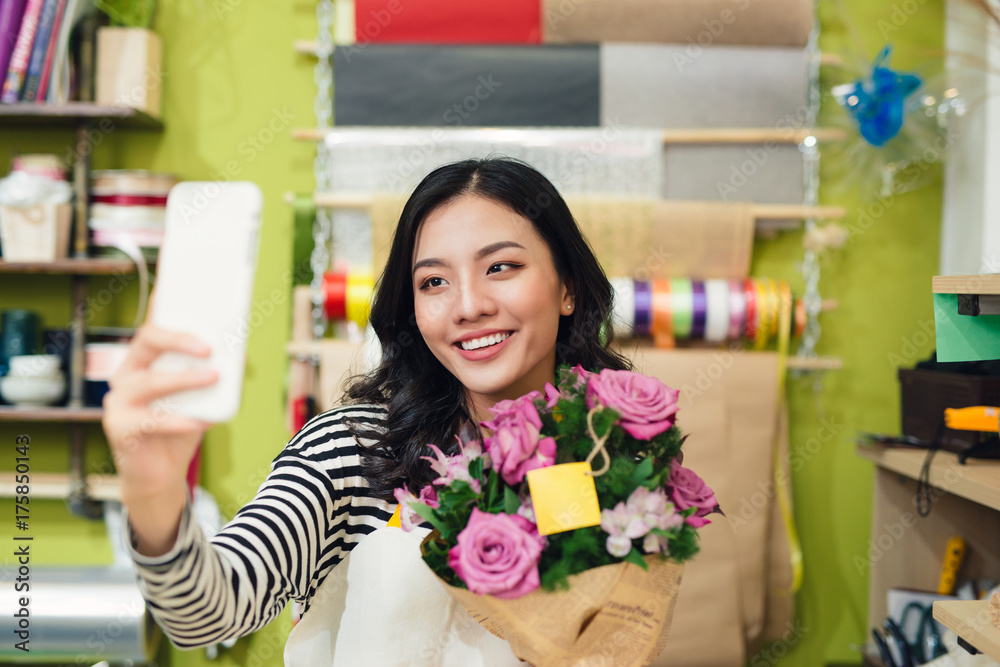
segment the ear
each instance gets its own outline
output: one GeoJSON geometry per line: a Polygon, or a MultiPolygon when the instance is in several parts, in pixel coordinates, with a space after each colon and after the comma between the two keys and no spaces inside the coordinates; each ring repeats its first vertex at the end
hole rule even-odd
{"type": "Polygon", "coordinates": [[[560,305],[560,312],[565,315],[571,314],[575,308],[575,287],[571,278],[566,278],[563,282],[562,297],[560,305]]]}

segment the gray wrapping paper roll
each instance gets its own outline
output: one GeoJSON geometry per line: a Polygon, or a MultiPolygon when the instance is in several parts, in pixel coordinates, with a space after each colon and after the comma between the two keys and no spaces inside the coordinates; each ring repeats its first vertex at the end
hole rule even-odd
{"type": "Polygon", "coordinates": [[[398,126],[508,127],[521,126],[594,126],[599,124],[599,50],[597,46],[468,46],[370,45],[363,47],[339,46],[334,49],[335,92],[334,97],[335,125],[398,126]]]}
{"type": "Polygon", "coordinates": [[[619,41],[690,44],[694,48],[711,44],[767,45],[804,47],[813,25],[813,0],[542,0],[542,23],[543,41],[547,43],[583,43],[619,41]]]}
{"type": "Polygon", "coordinates": [[[804,197],[802,156],[796,145],[755,144],[748,145],[665,145],[663,156],[661,197],[668,199],[731,201],[750,201],[760,203],[800,203],[804,197]]]}
{"type": "Polygon", "coordinates": [[[767,128],[801,126],[806,118],[808,99],[808,55],[803,49],[717,46],[704,48],[695,58],[689,55],[687,46],[608,43],[601,45],[601,122],[606,125],[613,121],[626,126],[661,128],[767,128]]]}
{"type": "MultiPolygon", "coordinates": [[[[160,630],[147,611],[136,582],[134,572],[128,568],[82,567],[48,567],[32,566],[28,575],[29,590],[17,593],[12,584],[5,584],[5,594],[0,597],[0,632],[6,639],[0,646],[0,662],[12,661],[17,664],[51,663],[56,662],[89,665],[99,661],[145,663],[154,658],[160,630]],[[28,598],[29,638],[28,653],[14,647],[17,637],[21,596],[28,598]]],[[[18,574],[16,569],[4,568],[0,573],[3,582],[14,582],[18,574]]]]}

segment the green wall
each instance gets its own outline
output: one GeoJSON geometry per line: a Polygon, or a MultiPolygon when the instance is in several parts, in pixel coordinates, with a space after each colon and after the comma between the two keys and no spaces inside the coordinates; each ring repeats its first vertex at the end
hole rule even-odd
{"type": "MultiPolygon", "coordinates": [[[[811,380],[790,381],[788,391],[792,452],[806,463],[792,480],[796,515],[805,555],[805,581],[798,598],[799,626],[786,642],[764,648],[752,664],[812,665],[859,660],[852,647],[866,638],[867,576],[856,569],[852,557],[866,554],[870,520],[872,466],[854,456],[853,436],[857,430],[894,432],[899,426],[895,354],[911,363],[933,349],[920,325],[931,318],[930,279],[937,267],[941,187],[937,169],[923,189],[896,197],[870,225],[859,225],[858,213],[878,211],[875,183],[841,175],[835,156],[824,161],[822,202],[846,206],[848,227],[865,228],[845,249],[823,256],[821,292],[839,301],[839,309],[824,316],[820,354],[843,358],[844,370],[827,373],[818,386],[811,380]],[[837,427],[835,436],[820,444],[818,439],[824,419],[837,427]]],[[[233,0],[162,2],[156,27],[164,42],[163,133],[116,131],[94,150],[94,168],[147,168],[174,172],[190,181],[229,177],[258,183],[265,195],[265,214],[255,302],[272,301],[272,290],[290,293],[291,211],[281,200],[285,191],[311,191],[314,146],[290,140],[291,128],[313,126],[313,59],[293,53],[294,40],[313,38],[316,28],[313,3],[274,5],[233,0]]],[[[286,297],[251,335],[243,408],[234,422],[211,429],[205,441],[203,480],[228,517],[250,499],[288,436],[284,427],[283,402],[289,305],[286,297]]],[[[822,50],[845,55],[846,68],[870,60],[884,42],[885,26],[900,27],[885,35],[897,46],[893,63],[900,68],[924,67],[940,61],[943,15],[941,0],[912,0],[904,5],[850,0],[821,4],[822,50]]],[[[35,564],[108,563],[111,557],[102,525],[75,518],[57,501],[36,501],[32,506],[35,564]]],[[[182,652],[164,645],[160,656],[163,665],[279,665],[290,622],[287,612],[275,623],[209,662],[202,651],[182,652]]],[[[40,309],[49,327],[69,322],[68,278],[0,276],[0,306],[40,309]]],[[[64,426],[0,423],[0,443],[12,443],[15,433],[32,435],[32,470],[64,470],[67,452],[64,426]]],[[[754,274],[786,277],[800,293],[801,234],[793,233],[756,244],[754,274]]],[[[0,130],[1,151],[66,152],[72,139],[67,131],[0,130]]],[[[137,292],[134,287],[97,309],[96,323],[128,324],[133,318],[137,292]]],[[[87,465],[98,471],[109,458],[98,427],[91,427],[87,465]]],[[[823,114],[827,123],[842,122],[826,94],[823,114]]],[[[0,515],[13,516],[12,501],[0,501],[0,515]]],[[[92,290],[107,288],[107,279],[91,278],[92,290]]],[[[824,90],[833,82],[835,71],[824,76],[824,90]]]]}

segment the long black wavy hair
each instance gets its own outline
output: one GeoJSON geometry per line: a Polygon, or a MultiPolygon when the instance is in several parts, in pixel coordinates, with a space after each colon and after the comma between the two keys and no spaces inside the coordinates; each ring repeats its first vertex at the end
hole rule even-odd
{"type": "Polygon", "coordinates": [[[414,493],[434,479],[428,464],[419,458],[430,453],[427,444],[432,443],[453,454],[457,449],[456,436],[471,412],[464,386],[443,366],[427,347],[416,325],[412,273],[415,240],[421,223],[437,208],[463,195],[481,195],[528,219],[548,246],[558,275],[574,294],[574,313],[560,317],[556,346],[557,364],[581,365],[588,370],[632,368],[628,360],[608,347],[613,339],[610,321],[613,304],[613,289],[565,202],[548,179],[531,166],[515,159],[493,157],[456,162],[435,169],[422,180],[405,204],[394,235],[386,266],[376,286],[369,318],[382,347],[381,363],[370,374],[350,378],[345,394],[350,403],[378,403],[387,409],[387,431],[373,430],[371,425],[356,421],[346,424],[355,436],[374,440],[378,444],[361,450],[363,473],[375,497],[393,502],[393,490],[406,483],[414,493]]]}

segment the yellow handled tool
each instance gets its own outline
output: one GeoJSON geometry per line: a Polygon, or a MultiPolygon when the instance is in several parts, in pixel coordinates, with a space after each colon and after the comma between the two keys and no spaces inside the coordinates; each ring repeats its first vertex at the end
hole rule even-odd
{"type": "Polygon", "coordinates": [[[952,595],[955,586],[958,572],[962,564],[966,550],[966,544],[963,538],[959,536],[953,536],[948,540],[942,565],[941,577],[939,582],[938,593],[944,595],[952,595]]]}
{"type": "Polygon", "coordinates": [[[950,408],[945,410],[945,424],[949,429],[989,432],[1000,432],[1000,407],[986,406],[974,406],[957,409],[950,408]]]}

